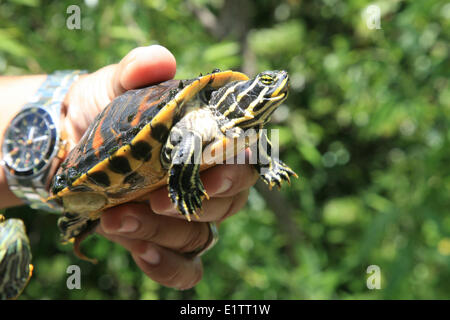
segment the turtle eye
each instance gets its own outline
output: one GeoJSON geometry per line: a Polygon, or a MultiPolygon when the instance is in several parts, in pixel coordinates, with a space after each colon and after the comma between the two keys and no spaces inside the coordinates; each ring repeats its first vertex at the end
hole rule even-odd
{"type": "Polygon", "coordinates": [[[269,85],[273,84],[274,80],[274,78],[272,76],[268,75],[262,75],[260,78],[260,82],[265,85],[269,85]]]}

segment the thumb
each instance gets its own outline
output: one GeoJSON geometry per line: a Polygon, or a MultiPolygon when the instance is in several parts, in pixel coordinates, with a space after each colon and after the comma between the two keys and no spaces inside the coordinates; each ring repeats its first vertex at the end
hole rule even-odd
{"type": "Polygon", "coordinates": [[[145,47],[139,47],[134,49],[122,59],[120,63],[116,66],[114,75],[112,78],[111,86],[113,91],[114,97],[121,94],[127,90],[138,88],[147,85],[167,80],[173,78],[176,72],[176,62],[174,56],[164,47],[156,45],[145,47]]]}

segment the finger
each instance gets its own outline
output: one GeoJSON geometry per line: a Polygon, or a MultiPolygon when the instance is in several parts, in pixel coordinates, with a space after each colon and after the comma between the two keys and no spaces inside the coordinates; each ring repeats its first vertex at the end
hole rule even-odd
{"type": "MultiPolygon", "coordinates": [[[[249,194],[250,193],[249,189],[246,189],[234,197],[234,200],[229,208],[226,213],[221,216],[222,217],[217,217],[217,219],[212,221],[219,221],[220,223],[227,218],[239,212],[246,204],[248,200],[249,194]]],[[[200,218],[202,219],[201,220],[205,219],[206,222],[208,218],[205,214],[205,218],[200,218]]]]}
{"type": "Polygon", "coordinates": [[[203,268],[200,257],[196,257],[191,259],[163,248],[147,243],[146,245],[142,245],[136,250],[131,250],[133,258],[137,264],[146,275],[155,281],[163,285],[181,290],[189,289],[196,285],[201,280],[203,273],[203,268]]]}
{"type": "Polygon", "coordinates": [[[183,255],[157,245],[150,242],[122,237],[118,236],[107,236],[107,238],[118,243],[131,252],[133,258],[139,267],[152,279],[157,282],[166,286],[176,288],[182,290],[189,289],[199,282],[203,273],[203,269],[201,261],[199,257],[189,258],[183,255]]]}
{"type": "Polygon", "coordinates": [[[147,204],[130,203],[106,210],[101,216],[100,227],[96,231],[113,241],[121,243],[122,239],[137,239],[155,243],[161,246],[175,250],[179,252],[186,253],[194,251],[204,247],[210,239],[210,233],[209,226],[205,223],[193,222],[189,222],[184,219],[174,219],[168,216],[158,215],[151,212],[147,204]]]}
{"type": "Polygon", "coordinates": [[[176,60],[170,51],[159,45],[151,45],[153,46],[139,47],[134,49],[122,59],[115,70],[115,74],[111,81],[111,88],[114,96],[120,95],[127,90],[138,88],[150,84],[161,82],[173,78],[176,72],[176,60]]]}
{"type": "Polygon", "coordinates": [[[206,190],[210,190],[211,195],[215,197],[226,197],[235,195],[238,193],[251,187],[256,183],[258,176],[255,169],[251,165],[237,164],[228,164],[226,165],[220,165],[205,171],[202,176],[202,180],[205,186],[206,190]]]}
{"type": "MultiPolygon", "coordinates": [[[[249,193],[249,189],[246,189],[231,197],[223,198],[212,198],[203,202],[203,212],[199,216],[199,221],[206,222],[218,221],[222,221],[227,218],[235,214],[241,210],[245,205],[248,199],[249,193]]],[[[182,219],[186,219],[182,215],[177,212],[171,214],[173,214],[182,219]]]]}
{"type": "MultiPolygon", "coordinates": [[[[256,171],[250,165],[230,164],[225,165],[218,165],[201,173],[201,178],[207,192],[211,198],[211,202],[215,198],[228,197],[233,196],[240,192],[249,188],[255,184],[258,178],[256,171]]],[[[168,195],[168,191],[166,187],[158,189],[149,194],[149,199],[152,211],[162,214],[169,214],[177,212],[168,195]]],[[[205,213],[207,211],[205,207],[204,209],[205,213]]],[[[207,201],[203,201],[204,205],[207,201]]]]}

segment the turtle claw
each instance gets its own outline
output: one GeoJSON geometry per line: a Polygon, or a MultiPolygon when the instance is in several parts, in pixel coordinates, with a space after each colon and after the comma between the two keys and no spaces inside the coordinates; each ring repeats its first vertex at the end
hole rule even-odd
{"type": "Polygon", "coordinates": [[[201,185],[202,188],[201,191],[204,197],[208,200],[210,199],[209,195],[207,193],[202,184],[201,185]]]}
{"type": "Polygon", "coordinates": [[[175,205],[180,213],[185,216],[188,221],[191,221],[191,215],[192,215],[199,219],[199,216],[202,212],[202,202],[205,198],[209,199],[209,197],[204,189],[202,192],[203,184],[200,189],[199,187],[188,191],[182,190],[176,190],[169,186],[169,193],[171,200],[175,205]]]}
{"type": "Polygon", "coordinates": [[[198,211],[201,215],[202,209],[202,200],[205,196],[197,190],[186,193],[181,193],[174,191],[168,191],[171,195],[171,199],[177,208],[179,212],[185,216],[188,221],[191,221],[191,214],[199,220],[199,216],[198,211]]]}
{"type": "Polygon", "coordinates": [[[281,188],[282,181],[286,181],[290,186],[290,177],[292,176],[298,178],[297,174],[280,160],[276,159],[272,159],[272,165],[270,168],[264,167],[260,169],[260,176],[264,182],[268,185],[270,190],[276,185],[279,191],[281,188]]]}

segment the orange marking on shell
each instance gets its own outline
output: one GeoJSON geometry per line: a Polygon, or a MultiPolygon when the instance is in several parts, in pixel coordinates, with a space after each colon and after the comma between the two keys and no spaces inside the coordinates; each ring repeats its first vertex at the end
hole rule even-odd
{"type": "Polygon", "coordinates": [[[113,136],[117,137],[118,134],[116,130],[113,129],[115,128],[110,127],[110,130],[113,135],[113,136]]]}
{"type": "Polygon", "coordinates": [[[134,118],[130,124],[133,127],[138,125],[142,116],[143,112],[158,104],[162,102],[162,100],[161,98],[148,104],[147,102],[148,98],[148,95],[146,95],[143,100],[139,106],[136,114],[134,118]]]}
{"type": "Polygon", "coordinates": [[[96,150],[95,154],[98,158],[100,155],[98,149],[104,142],[104,140],[102,136],[101,131],[102,124],[105,118],[105,117],[101,119],[97,127],[93,137],[92,143],[92,147],[95,151],[96,150]]]}

